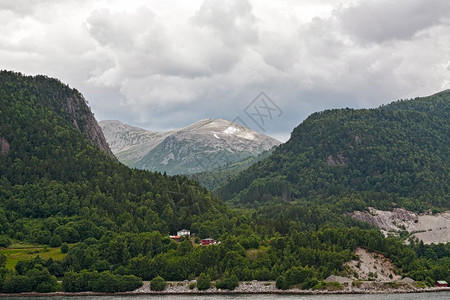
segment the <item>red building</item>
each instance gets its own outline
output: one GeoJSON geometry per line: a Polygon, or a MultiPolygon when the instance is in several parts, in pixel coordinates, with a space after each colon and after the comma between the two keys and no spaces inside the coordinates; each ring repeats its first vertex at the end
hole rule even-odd
{"type": "Polygon", "coordinates": [[[175,236],[169,235],[170,239],[171,239],[177,242],[180,241],[181,237],[182,236],[177,236],[179,235],[175,236]]]}
{"type": "Polygon", "coordinates": [[[208,238],[206,239],[202,239],[200,242],[201,245],[212,245],[216,244],[216,241],[214,239],[208,238]]]}
{"type": "Polygon", "coordinates": [[[436,287],[448,287],[448,283],[447,282],[442,280],[443,281],[436,281],[435,284],[436,287]]]}

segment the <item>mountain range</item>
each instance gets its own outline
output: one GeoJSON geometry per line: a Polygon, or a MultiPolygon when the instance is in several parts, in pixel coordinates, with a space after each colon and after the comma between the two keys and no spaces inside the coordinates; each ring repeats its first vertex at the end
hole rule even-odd
{"type": "Polygon", "coordinates": [[[120,161],[131,167],[153,171],[165,172],[169,175],[182,174],[191,174],[214,170],[239,161],[256,156],[280,144],[277,140],[240,125],[221,119],[205,119],[180,129],[163,132],[153,132],[128,125],[116,120],[99,122],[108,143],[112,151],[120,161]]]}

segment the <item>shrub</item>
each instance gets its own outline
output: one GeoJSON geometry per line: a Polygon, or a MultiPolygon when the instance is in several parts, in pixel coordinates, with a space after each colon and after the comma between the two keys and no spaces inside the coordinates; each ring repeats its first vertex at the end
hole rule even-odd
{"type": "Polygon", "coordinates": [[[315,290],[324,290],[333,291],[342,290],[342,287],[340,283],[338,282],[330,282],[320,281],[320,282],[312,288],[315,290]]]}
{"type": "Polygon", "coordinates": [[[232,274],[231,275],[226,273],[224,277],[220,280],[216,281],[216,284],[215,284],[218,289],[224,289],[233,290],[239,285],[239,281],[237,277],[234,273],[232,274]]]}
{"type": "Polygon", "coordinates": [[[119,283],[120,279],[116,276],[107,271],[101,273],[99,273],[97,277],[92,283],[92,290],[95,292],[104,292],[111,293],[118,292],[119,290],[119,283]]]}
{"type": "Polygon", "coordinates": [[[164,278],[158,276],[154,278],[153,278],[150,283],[150,289],[153,291],[162,291],[166,288],[167,284],[167,283],[164,278]]]}
{"type": "Polygon", "coordinates": [[[309,278],[311,278],[315,277],[315,274],[313,269],[306,267],[293,267],[286,272],[286,279],[288,283],[289,287],[290,286],[297,284],[302,283],[305,281],[309,278]]]}
{"type": "Polygon", "coordinates": [[[425,280],[426,284],[431,287],[432,285],[433,287],[435,283],[434,279],[429,276],[427,276],[425,280]]]}
{"type": "Polygon", "coordinates": [[[51,275],[48,270],[37,264],[36,268],[32,269],[26,273],[26,277],[29,282],[31,289],[34,291],[51,292],[56,291],[57,283],[56,277],[51,275]]]}
{"type": "Polygon", "coordinates": [[[352,282],[352,286],[359,287],[363,284],[362,283],[360,280],[357,280],[352,282]]]}
{"type": "Polygon", "coordinates": [[[28,292],[32,291],[32,289],[29,278],[25,276],[21,275],[13,275],[9,276],[6,276],[3,283],[2,291],[6,293],[11,293],[28,292]]]}
{"type": "Polygon", "coordinates": [[[278,289],[285,290],[289,288],[288,282],[287,281],[285,277],[281,275],[276,279],[276,286],[278,289]]]}
{"type": "Polygon", "coordinates": [[[52,247],[60,247],[62,243],[61,237],[58,235],[54,235],[51,239],[49,245],[52,247]]]}
{"type": "Polygon", "coordinates": [[[118,291],[121,292],[129,291],[133,291],[142,286],[143,283],[141,279],[133,275],[126,275],[120,276],[122,275],[116,275],[116,278],[118,278],[118,291]]]}
{"type": "Polygon", "coordinates": [[[204,273],[201,273],[199,277],[198,276],[197,285],[198,290],[206,290],[210,288],[211,286],[211,280],[209,276],[204,273]]]}
{"type": "Polygon", "coordinates": [[[11,243],[10,239],[4,236],[0,236],[0,247],[5,248],[9,247],[11,243]]]}
{"type": "Polygon", "coordinates": [[[57,285],[50,282],[41,282],[36,288],[36,292],[42,293],[55,292],[57,287],[57,285]]]}
{"type": "Polygon", "coordinates": [[[6,262],[7,258],[6,257],[4,254],[0,254],[0,268],[2,268],[6,267],[6,262]]]}
{"type": "Polygon", "coordinates": [[[78,292],[82,291],[81,283],[82,279],[82,275],[78,273],[72,272],[69,272],[65,273],[62,281],[63,289],[66,292],[78,292]]]}
{"type": "Polygon", "coordinates": [[[305,280],[302,286],[302,289],[311,289],[319,283],[318,279],[314,277],[315,278],[309,278],[305,280]]]}
{"type": "Polygon", "coordinates": [[[96,271],[92,272],[84,270],[80,273],[70,272],[65,273],[62,283],[63,289],[66,292],[94,291],[97,292],[106,292],[110,293],[117,292],[132,291],[142,286],[142,280],[136,276],[130,275],[117,275],[107,271],[100,273],[96,271]]]}
{"type": "Polygon", "coordinates": [[[69,247],[67,243],[65,242],[61,244],[61,248],[60,248],[62,253],[67,253],[69,249],[69,247]]]}

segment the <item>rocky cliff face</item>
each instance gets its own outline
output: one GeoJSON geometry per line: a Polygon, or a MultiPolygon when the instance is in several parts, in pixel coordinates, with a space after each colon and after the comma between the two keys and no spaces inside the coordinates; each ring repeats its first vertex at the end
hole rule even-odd
{"type": "Polygon", "coordinates": [[[101,129],[94,116],[83,97],[80,95],[65,98],[61,104],[64,111],[68,113],[74,126],[82,133],[97,147],[109,155],[113,157],[115,156],[109,147],[104,135],[101,129]]]}
{"type": "Polygon", "coordinates": [[[100,125],[113,152],[122,162],[132,167],[154,171],[166,172],[168,174],[191,174],[216,169],[222,166],[250,157],[255,156],[280,144],[280,142],[272,138],[228,121],[219,119],[215,120],[205,119],[181,129],[167,132],[152,132],[124,124],[119,121],[101,121],[100,125]]]}

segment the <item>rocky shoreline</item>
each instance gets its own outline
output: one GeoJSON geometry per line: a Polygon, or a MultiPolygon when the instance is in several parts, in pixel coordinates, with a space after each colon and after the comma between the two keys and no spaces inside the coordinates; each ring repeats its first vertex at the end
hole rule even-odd
{"type": "Polygon", "coordinates": [[[450,287],[436,287],[420,288],[413,285],[415,284],[402,284],[396,287],[389,287],[388,283],[372,282],[366,282],[357,287],[350,285],[344,285],[342,289],[332,290],[304,290],[296,288],[285,290],[281,290],[277,289],[274,282],[262,282],[256,281],[246,282],[242,282],[234,291],[218,289],[214,287],[204,291],[200,291],[196,288],[190,289],[189,285],[193,282],[185,281],[183,282],[169,282],[166,289],[158,292],[150,290],[149,282],[144,282],[143,286],[136,290],[131,292],[111,293],[84,292],[72,293],[63,292],[45,293],[30,293],[8,294],[0,294],[0,297],[34,297],[69,296],[108,296],[115,295],[119,296],[134,295],[201,295],[208,294],[212,295],[217,294],[275,294],[298,295],[349,294],[387,294],[410,293],[450,292],[450,287]]]}

